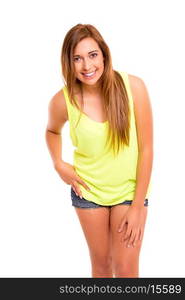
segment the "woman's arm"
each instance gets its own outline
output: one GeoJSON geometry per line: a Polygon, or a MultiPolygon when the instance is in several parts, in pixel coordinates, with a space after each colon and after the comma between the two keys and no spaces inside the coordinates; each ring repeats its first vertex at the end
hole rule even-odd
{"type": "Polygon", "coordinates": [[[53,97],[50,101],[49,103],[48,110],[48,122],[45,135],[46,141],[53,163],[54,167],[57,168],[58,164],[60,164],[62,160],[62,145],[61,130],[68,118],[67,113],[67,109],[64,97],[62,91],[58,91],[53,97]]]}
{"type": "Polygon", "coordinates": [[[67,109],[64,96],[62,92],[63,91],[59,91],[51,100],[49,104],[48,111],[48,122],[45,135],[46,141],[53,163],[55,169],[61,178],[66,184],[70,184],[77,196],[83,197],[79,185],[80,184],[89,191],[90,189],[82,179],[78,175],[75,170],[74,166],[62,160],[62,143],[61,130],[65,123],[68,119],[67,109]]]}
{"type": "Polygon", "coordinates": [[[151,104],[146,86],[142,79],[135,76],[130,75],[129,79],[133,97],[135,117],[137,134],[138,146],[138,152],[139,150],[137,167],[136,186],[134,198],[132,204],[134,206],[139,206],[137,207],[143,206],[151,176],[153,161],[153,121],[151,104]]]}
{"type": "Polygon", "coordinates": [[[132,92],[136,125],[138,144],[138,160],[137,165],[136,186],[134,198],[130,207],[120,223],[118,230],[119,233],[123,231],[124,226],[126,226],[126,232],[124,236],[124,240],[127,240],[127,247],[131,246],[136,246],[137,242],[142,240],[143,237],[146,218],[146,207],[144,207],[144,202],[150,180],[152,168],[153,160],[153,131],[152,110],[150,102],[148,93],[145,85],[143,81],[138,77],[129,75],[130,84],[132,92]]]}

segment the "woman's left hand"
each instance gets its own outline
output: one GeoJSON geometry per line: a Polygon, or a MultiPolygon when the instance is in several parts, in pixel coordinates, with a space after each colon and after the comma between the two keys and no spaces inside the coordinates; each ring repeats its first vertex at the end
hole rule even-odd
{"type": "Polygon", "coordinates": [[[119,233],[123,231],[124,227],[125,226],[126,226],[126,230],[123,239],[123,241],[127,241],[126,244],[127,247],[133,246],[134,248],[138,242],[142,240],[143,236],[147,213],[147,207],[144,206],[142,207],[133,206],[131,205],[126,213],[119,226],[118,231],[119,233]]]}

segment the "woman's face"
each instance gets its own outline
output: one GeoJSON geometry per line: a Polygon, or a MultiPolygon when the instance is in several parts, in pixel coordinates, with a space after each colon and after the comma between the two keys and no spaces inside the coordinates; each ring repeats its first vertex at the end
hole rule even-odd
{"type": "Polygon", "coordinates": [[[96,41],[92,38],[88,37],[89,38],[85,38],[78,43],[74,50],[73,61],[74,61],[75,73],[76,77],[83,83],[91,86],[96,85],[96,84],[102,75],[104,70],[104,59],[103,54],[96,41]]]}

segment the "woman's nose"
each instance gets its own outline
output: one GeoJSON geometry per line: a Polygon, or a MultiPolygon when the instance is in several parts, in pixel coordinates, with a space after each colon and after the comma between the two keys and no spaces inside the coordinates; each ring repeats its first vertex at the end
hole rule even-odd
{"type": "Polygon", "coordinates": [[[90,63],[89,59],[84,59],[83,66],[84,70],[90,70],[91,66],[91,61],[90,63]]]}

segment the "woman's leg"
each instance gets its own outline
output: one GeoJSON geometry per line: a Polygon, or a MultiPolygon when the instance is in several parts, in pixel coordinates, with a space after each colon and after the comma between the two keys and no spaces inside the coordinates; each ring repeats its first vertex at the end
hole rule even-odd
{"type": "Polygon", "coordinates": [[[81,225],[88,245],[91,262],[92,268],[92,277],[113,277],[112,272],[111,246],[110,233],[109,221],[110,217],[110,208],[105,207],[93,208],[79,208],[75,207],[75,209],[79,219],[81,225]]]}
{"type": "MultiPolygon", "coordinates": [[[[126,247],[127,244],[122,241],[127,226],[125,226],[124,231],[120,233],[118,233],[118,227],[120,224],[123,217],[129,208],[131,206],[127,205],[116,205],[111,207],[110,220],[110,224],[112,236],[112,251],[113,267],[113,271],[115,275],[115,277],[139,277],[139,256],[142,243],[142,240],[137,243],[135,247],[126,247]]],[[[144,207],[145,211],[145,220],[146,222],[147,212],[147,207],[144,207]]]]}

